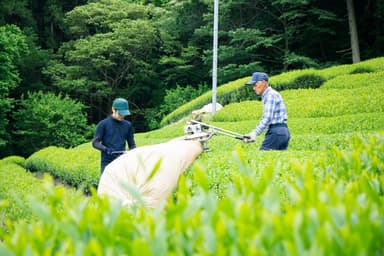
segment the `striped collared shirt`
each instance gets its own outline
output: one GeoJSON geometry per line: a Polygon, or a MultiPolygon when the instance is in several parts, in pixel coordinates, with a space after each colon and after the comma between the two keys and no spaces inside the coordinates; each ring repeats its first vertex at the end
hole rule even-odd
{"type": "Polygon", "coordinates": [[[264,130],[268,128],[269,125],[273,124],[282,123],[286,123],[287,119],[288,119],[287,110],[285,106],[284,102],[280,94],[275,90],[270,87],[268,87],[262,95],[263,111],[261,120],[258,124],[254,130],[257,135],[261,134],[264,130]]]}

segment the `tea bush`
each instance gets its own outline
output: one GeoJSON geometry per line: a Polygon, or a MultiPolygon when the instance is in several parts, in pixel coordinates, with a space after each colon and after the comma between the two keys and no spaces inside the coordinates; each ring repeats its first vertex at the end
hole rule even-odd
{"type": "Polygon", "coordinates": [[[15,161],[10,157],[0,160],[0,201],[3,207],[3,208],[0,212],[0,225],[2,225],[6,219],[13,221],[17,219],[29,219],[31,214],[30,213],[30,208],[26,206],[26,195],[33,193],[38,197],[39,196],[38,185],[38,180],[34,178],[32,174],[28,172],[21,166],[17,162],[21,161],[18,159],[15,161]]]}
{"type": "MultiPolygon", "coordinates": [[[[382,100],[384,93],[384,86],[377,85],[372,85],[366,90],[361,90],[361,88],[347,89],[308,89],[292,90],[281,92],[287,107],[289,120],[294,118],[317,117],[331,117],[335,116],[359,113],[375,113],[384,111],[384,101],[382,100]]],[[[253,120],[258,121],[262,113],[262,103],[258,101],[246,101],[244,102],[231,104],[226,106],[215,115],[212,120],[219,122],[230,122],[246,120],[253,120]]]]}
{"type": "Polygon", "coordinates": [[[141,207],[125,209],[118,204],[105,198],[92,197],[88,200],[73,199],[69,201],[47,186],[49,203],[45,204],[36,200],[33,211],[40,221],[30,223],[20,222],[15,225],[11,233],[1,233],[0,255],[23,255],[27,253],[38,255],[133,255],[137,254],[156,255],[289,255],[380,255],[384,253],[383,239],[384,235],[384,208],[382,192],[384,187],[383,169],[384,157],[384,133],[378,133],[365,139],[356,135],[347,148],[342,150],[335,148],[315,157],[309,156],[300,160],[290,159],[289,151],[280,153],[276,156],[271,152],[263,152],[257,157],[254,152],[248,152],[238,147],[234,150],[233,163],[236,168],[236,173],[230,176],[231,182],[222,197],[217,197],[210,186],[207,171],[197,163],[192,167],[191,176],[186,175],[181,177],[175,197],[170,199],[164,208],[149,210],[141,207]],[[67,214],[57,210],[59,205],[64,206],[67,214]],[[260,160],[251,162],[255,157],[260,160]],[[250,165],[260,163],[258,167],[250,165]]]}
{"type": "MultiPolygon", "coordinates": [[[[0,160],[0,219],[0,226],[4,228],[5,223],[9,221],[14,221],[21,220],[26,221],[37,220],[35,215],[32,214],[33,204],[30,204],[30,198],[32,195],[37,200],[46,203],[47,201],[47,195],[44,191],[43,186],[43,180],[34,176],[34,175],[23,167],[25,160],[24,158],[16,156],[12,156],[0,160]]],[[[80,194],[78,194],[71,188],[65,188],[61,186],[57,186],[56,189],[62,191],[63,195],[72,198],[75,196],[84,197],[80,194]]],[[[49,176],[45,178],[49,180],[49,176]]]]}
{"type": "Polygon", "coordinates": [[[331,79],[324,83],[322,86],[323,89],[345,89],[360,88],[360,90],[363,88],[374,86],[374,87],[379,88],[384,86],[384,71],[382,71],[375,73],[359,74],[349,75],[345,75],[339,76],[333,79],[331,79]]]}
{"type": "Polygon", "coordinates": [[[272,77],[269,82],[270,86],[274,88],[279,91],[291,89],[317,88],[318,88],[323,84],[326,79],[319,75],[316,70],[312,69],[305,70],[298,70],[294,71],[286,72],[280,75],[272,77]]]}
{"type": "Polygon", "coordinates": [[[100,173],[99,168],[99,164],[98,151],[92,149],[90,144],[88,142],[87,147],[81,147],[73,149],[67,149],[51,146],[38,151],[29,157],[26,162],[26,168],[32,171],[38,171],[43,170],[54,177],[71,186],[82,189],[86,192],[89,192],[91,187],[97,187],[100,173]]]}
{"type": "Polygon", "coordinates": [[[334,78],[341,75],[354,74],[356,69],[363,69],[368,70],[372,72],[375,72],[384,71],[384,57],[377,57],[379,58],[375,58],[359,62],[360,63],[342,65],[334,66],[320,70],[318,71],[320,75],[324,77],[328,80],[332,78],[334,78]]]}
{"type": "MultiPolygon", "coordinates": [[[[312,69],[294,70],[270,77],[269,81],[271,86],[279,90],[306,88],[315,88],[322,87],[324,83],[333,78],[340,76],[354,74],[358,72],[355,70],[365,70],[371,72],[369,73],[384,71],[384,57],[381,57],[364,61],[359,63],[335,66],[319,70],[312,69]]],[[[243,85],[250,79],[246,77],[217,87],[217,102],[218,102],[224,105],[235,102],[240,102],[258,98],[250,88],[243,85]]],[[[201,108],[204,105],[211,102],[212,98],[212,92],[208,91],[197,98],[180,107],[164,117],[161,122],[161,126],[177,121],[185,117],[190,115],[193,110],[201,108]]]]}

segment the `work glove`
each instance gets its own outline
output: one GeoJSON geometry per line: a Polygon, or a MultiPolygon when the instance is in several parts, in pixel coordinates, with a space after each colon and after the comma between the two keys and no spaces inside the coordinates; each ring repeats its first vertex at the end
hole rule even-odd
{"type": "Polygon", "coordinates": [[[105,148],[105,150],[104,150],[107,155],[112,155],[113,151],[115,151],[111,148],[105,148]]]}
{"type": "Polygon", "coordinates": [[[255,142],[256,140],[256,136],[257,136],[255,132],[253,132],[253,131],[243,136],[243,141],[246,143],[255,142]]]}

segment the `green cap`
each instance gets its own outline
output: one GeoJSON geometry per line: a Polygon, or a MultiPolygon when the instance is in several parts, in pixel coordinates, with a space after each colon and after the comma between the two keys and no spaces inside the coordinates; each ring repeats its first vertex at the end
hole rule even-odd
{"type": "Polygon", "coordinates": [[[124,116],[130,115],[128,104],[128,101],[122,98],[116,98],[113,102],[112,108],[113,107],[114,107],[118,113],[119,115],[124,116]]]}

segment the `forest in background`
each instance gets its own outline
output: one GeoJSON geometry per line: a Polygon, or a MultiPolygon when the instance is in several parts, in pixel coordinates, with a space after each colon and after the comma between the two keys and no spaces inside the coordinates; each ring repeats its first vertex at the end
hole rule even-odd
{"type": "MultiPolygon", "coordinates": [[[[0,0],[0,108],[0,157],[13,154],[26,156],[39,149],[51,145],[69,147],[78,145],[90,139],[96,123],[110,113],[111,101],[116,97],[123,97],[129,100],[132,120],[137,133],[158,128],[162,117],[184,103],[210,89],[212,62],[213,1],[197,0],[109,0],[91,1],[77,0],[69,1],[47,0],[0,0]]],[[[352,63],[351,18],[347,4],[352,4],[360,56],[362,60],[384,55],[384,2],[379,0],[348,1],[312,0],[264,0],[242,1],[220,0],[219,7],[218,85],[246,76],[257,70],[262,70],[272,75],[290,70],[308,68],[322,68],[334,65],[352,63]]]]}

